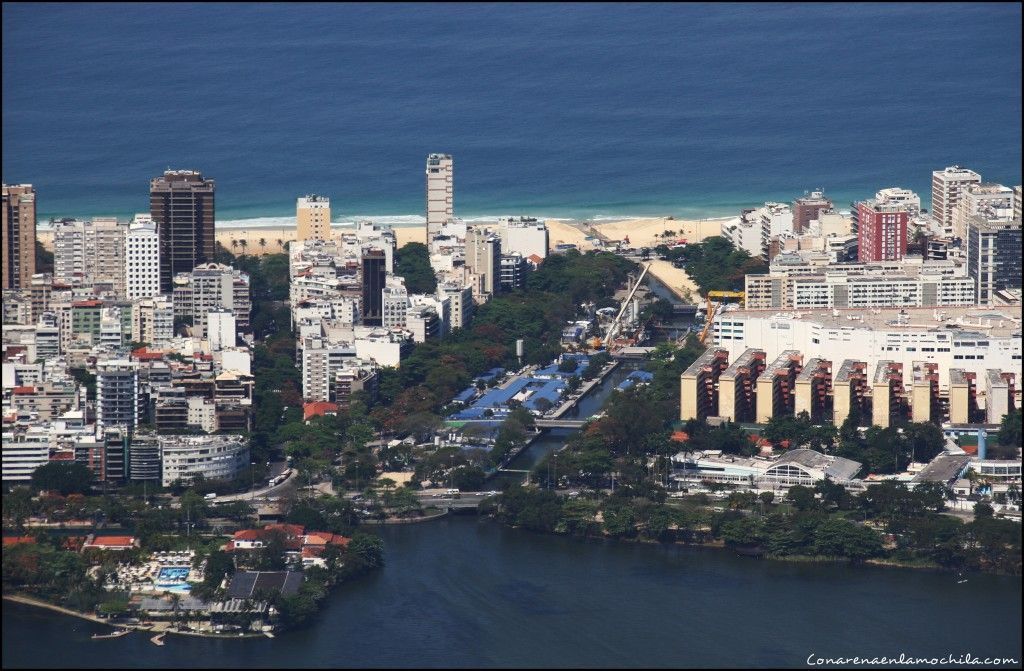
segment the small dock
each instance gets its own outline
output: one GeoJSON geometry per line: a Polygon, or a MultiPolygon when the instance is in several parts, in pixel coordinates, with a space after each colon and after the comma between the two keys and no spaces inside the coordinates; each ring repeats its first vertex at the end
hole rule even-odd
{"type": "Polygon", "coordinates": [[[132,631],[129,629],[122,629],[106,634],[93,634],[91,638],[94,640],[109,639],[117,638],[122,637],[130,633],[132,631]]]}
{"type": "Polygon", "coordinates": [[[164,637],[166,636],[166,632],[162,632],[151,637],[150,641],[154,644],[158,646],[164,646],[164,637]]]}

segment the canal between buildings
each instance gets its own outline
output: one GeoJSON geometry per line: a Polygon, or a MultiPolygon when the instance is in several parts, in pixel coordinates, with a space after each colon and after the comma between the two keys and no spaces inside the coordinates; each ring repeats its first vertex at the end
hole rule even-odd
{"type": "MultiPolygon", "coordinates": [[[[580,399],[574,408],[563,415],[563,419],[584,419],[600,411],[617,386],[633,371],[639,368],[638,363],[623,361],[596,386],[580,399]]],[[[507,468],[518,470],[530,470],[551,452],[562,448],[568,440],[577,430],[573,429],[547,429],[539,436],[520,454],[509,463],[507,468]]],[[[494,485],[493,489],[500,490],[506,483],[523,482],[525,477],[523,473],[503,472],[494,476],[489,482],[489,486],[494,485]]]]}

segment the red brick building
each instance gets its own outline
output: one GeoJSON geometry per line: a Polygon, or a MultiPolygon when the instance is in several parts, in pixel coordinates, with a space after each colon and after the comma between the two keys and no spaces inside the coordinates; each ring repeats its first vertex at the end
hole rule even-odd
{"type": "Polygon", "coordinates": [[[900,260],[907,254],[907,228],[909,216],[907,209],[890,205],[882,205],[872,200],[857,203],[858,215],[858,261],[865,262],[900,260]]]}

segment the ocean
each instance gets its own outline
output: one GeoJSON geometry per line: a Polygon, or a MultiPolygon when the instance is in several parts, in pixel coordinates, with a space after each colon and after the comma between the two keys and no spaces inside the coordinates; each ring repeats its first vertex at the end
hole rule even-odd
{"type": "Polygon", "coordinates": [[[308,193],[328,195],[336,222],[367,217],[410,223],[423,220],[425,155],[433,151],[455,156],[455,214],[468,218],[518,214],[589,219],[666,215],[685,217],[730,215],[766,200],[787,201],[819,186],[841,207],[890,185],[911,188],[930,200],[930,171],[957,163],[979,171],[988,182],[1021,183],[1021,6],[1017,4],[435,4],[427,5],[185,4],[5,4],[3,14],[3,180],[37,186],[39,220],[57,216],[129,215],[148,210],[148,181],[168,167],[197,169],[217,181],[217,219],[271,222],[294,215],[295,197],[308,193]]]}

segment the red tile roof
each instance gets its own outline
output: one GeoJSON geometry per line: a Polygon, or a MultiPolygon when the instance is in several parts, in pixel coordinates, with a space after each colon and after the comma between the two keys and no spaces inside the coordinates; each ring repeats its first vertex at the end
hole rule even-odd
{"type": "Polygon", "coordinates": [[[92,542],[87,545],[87,547],[126,547],[133,546],[135,542],[135,538],[130,536],[99,536],[94,538],[92,542]]]}
{"type": "Polygon", "coordinates": [[[236,540],[252,541],[257,540],[261,537],[261,530],[246,529],[244,530],[236,531],[233,535],[233,539],[236,540]]]}
{"type": "Polygon", "coordinates": [[[33,394],[35,390],[33,386],[18,386],[13,389],[13,393],[19,395],[33,394]]]}
{"type": "Polygon", "coordinates": [[[685,432],[681,431],[677,431],[672,434],[670,439],[675,442],[687,442],[689,439],[689,435],[685,432]]]}
{"type": "Polygon", "coordinates": [[[334,545],[347,546],[351,539],[350,538],[322,531],[309,531],[305,537],[305,544],[308,546],[319,546],[334,545]]]}
{"type": "Polygon", "coordinates": [[[545,260],[537,254],[531,254],[528,258],[529,261],[535,265],[539,264],[545,260]]]}
{"type": "Polygon", "coordinates": [[[291,524],[280,523],[278,524],[269,524],[264,526],[263,531],[271,531],[278,530],[283,532],[290,536],[302,536],[305,531],[304,526],[291,524]]]}
{"type": "Polygon", "coordinates": [[[35,543],[35,539],[30,536],[13,536],[9,537],[3,537],[2,544],[5,547],[14,545],[35,543]]]}
{"type": "Polygon", "coordinates": [[[318,416],[322,416],[331,413],[336,414],[338,410],[338,404],[330,402],[310,402],[303,405],[303,420],[307,421],[312,418],[318,416]]]}
{"type": "Polygon", "coordinates": [[[76,301],[72,302],[72,307],[97,307],[102,306],[103,302],[98,300],[84,300],[80,301],[76,301]]]}

